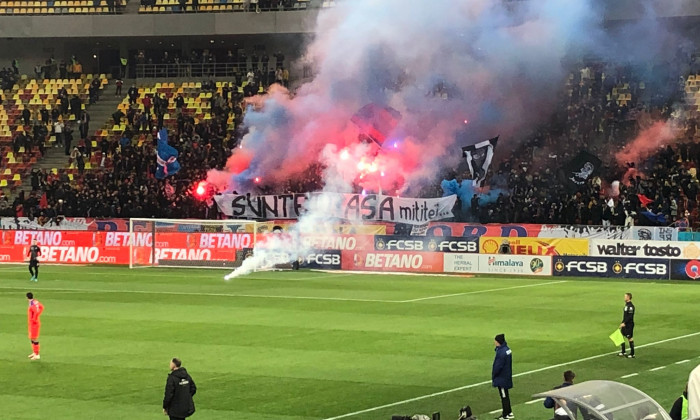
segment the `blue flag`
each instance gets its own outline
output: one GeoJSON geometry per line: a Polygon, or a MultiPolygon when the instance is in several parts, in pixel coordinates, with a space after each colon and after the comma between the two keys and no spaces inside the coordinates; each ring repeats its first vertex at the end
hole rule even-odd
{"type": "Polygon", "coordinates": [[[652,222],[658,225],[664,225],[668,224],[668,222],[664,214],[660,213],[656,214],[648,210],[640,212],[640,213],[652,222]]]}
{"type": "Polygon", "coordinates": [[[155,175],[157,179],[164,179],[165,177],[173,175],[180,170],[180,165],[177,159],[179,153],[176,149],[168,144],[168,138],[167,129],[163,128],[158,132],[157,139],[158,137],[157,156],[157,169],[155,175]]]}

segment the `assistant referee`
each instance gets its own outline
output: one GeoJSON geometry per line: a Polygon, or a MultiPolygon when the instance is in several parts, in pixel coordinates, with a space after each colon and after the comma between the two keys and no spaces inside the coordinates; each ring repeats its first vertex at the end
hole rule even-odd
{"type": "Polygon", "coordinates": [[[630,358],[635,358],[635,352],[633,335],[635,307],[632,301],[632,293],[625,293],[624,298],[625,302],[625,306],[623,310],[623,319],[620,328],[623,335],[628,339],[630,347],[630,354],[626,354],[626,347],[624,341],[621,345],[621,352],[618,356],[630,358]]]}

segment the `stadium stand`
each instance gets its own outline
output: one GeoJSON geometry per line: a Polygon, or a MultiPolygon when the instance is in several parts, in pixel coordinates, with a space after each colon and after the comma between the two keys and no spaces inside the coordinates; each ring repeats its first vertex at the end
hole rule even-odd
{"type": "MultiPolygon", "coordinates": [[[[225,12],[248,11],[260,12],[263,11],[278,11],[305,10],[309,6],[310,0],[270,0],[266,1],[236,0],[149,0],[143,1],[139,9],[139,13],[167,13],[198,12],[202,13],[213,12],[225,12]]],[[[332,2],[326,1],[322,3],[322,7],[329,7],[333,6],[332,2]]]]}
{"type": "Polygon", "coordinates": [[[95,82],[93,89],[102,89],[108,82],[104,74],[94,80],[92,75],[86,75],[78,79],[53,79],[35,80],[22,76],[18,84],[9,91],[3,92],[0,107],[0,188],[8,188],[12,191],[21,186],[23,181],[29,174],[33,166],[44,154],[45,142],[50,146],[56,141],[55,135],[50,135],[53,121],[73,122],[76,118],[75,113],[69,113],[70,109],[68,103],[71,97],[79,99],[81,109],[85,109],[85,103],[89,102],[90,87],[95,82]]]}
{"type": "MultiPolygon", "coordinates": [[[[610,67],[591,65],[570,74],[560,101],[561,112],[508,155],[494,161],[488,183],[491,194],[459,202],[455,220],[476,222],[578,224],[669,224],[688,216],[691,224],[698,225],[700,218],[697,204],[700,187],[695,175],[700,162],[700,147],[692,141],[696,136],[694,119],[686,120],[688,139],[672,147],[662,148],[638,168],[655,175],[647,178],[637,177],[635,172],[615,168],[610,158],[654,116],[669,116],[671,111],[665,103],[652,104],[646,84],[621,67],[612,76],[602,70],[610,67]],[[570,192],[556,172],[582,148],[606,160],[601,177],[594,177],[580,191],[570,192]],[[621,180],[620,195],[611,206],[606,199],[610,186],[601,181],[613,177],[621,180]],[[654,198],[653,208],[646,208],[637,195],[654,198]],[[663,217],[650,219],[641,214],[646,211],[663,217]]],[[[145,208],[154,208],[157,217],[210,217],[207,205],[193,198],[190,190],[194,182],[205,178],[207,169],[221,167],[246,131],[242,125],[246,97],[263,91],[262,86],[249,84],[247,79],[240,83],[204,81],[172,82],[165,79],[139,87],[134,101],[126,95],[116,107],[118,124],[111,120],[94,132],[84,144],[79,144],[69,163],[32,173],[36,196],[46,196],[46,202],[55,208],[62,199],[61,214],[73,216],[125,217],[143,215],[145,208]],[[161,124],[170,131],[170,143],[180,151],[181,172],[165,181],[155,180],[155,133],[161,124]]],[[[20,105],[35,106],[51,104],[56,83],[45,86],[42,94],[39,82],[29,82],[5,95],[11,107],[3,109],[9,122],[19,118],[20,105]]],[[[322,169],[320,165],[289,178],[283,185],[260,185],[261,192],[303,192],[319,189],[322,169]]],[[[693,115],[700,106],[700,76],[690,75],[678,88],[693,115]]],[[[33,161],[22,156],[21,166],[8,172],[8,185],[26,177],[33,161]]],[[[472,178],[468,172],[451,171],[435,177],[460,180],[472,178]]],[[[416,194],[422,196],[442,196],[442,189],[437,184],[416,194]]],[[[38,205],[20,207],[23,213],[41,214],[45,210],[38,205]]],[[[23,202],[15,199],[13,210],[23,202]]]]}
{"type": "Polygon", "coordinates": [[[65,14],[114,14],[121,10],[126,4],[127,0],[51,0],[21,1],[0,1],[0,15],[42,15],[65,14]]]}
{"type": "MultiPolygon", "coordinates": [[[[192,179],[203,179],[208,169],[222,166],[241,135],[235,129],[242,121],[244,109],[241,105],[248,83],[238,86],[224,82],[160,82],[138,88],[135,100],[126,95],[115,110],[120,124],[110,120],[85,142],[77,144],[65,165],[31,172],[33,191],[27,195],[20,193],[7,213],[42,216],[91,214],[96,217],[131,217],[146,216],[154,213],[164,217],[183,217],[187,215],[208,216],[208,205],[192,197],[189,191],[192,179]],[[155,131],[159,126],[162,117],[162,123],[171,133],[171,143],[180,150],[181,171],[166,182],[154,179],[155,131]],[[145,112],[150,100],[151,114],[145,112]],[[182,106],[178,107],[178,97],[182,97],[182,106]]],[[[257,85],[255,92],[263,92],[262,87],[257,85]]]]}

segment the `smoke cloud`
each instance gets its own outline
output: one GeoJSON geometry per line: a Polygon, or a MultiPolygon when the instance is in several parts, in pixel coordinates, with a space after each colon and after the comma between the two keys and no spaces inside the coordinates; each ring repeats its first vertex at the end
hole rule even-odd
{"type": "Polygon", "coordinates": [[[674,126],[673,121],[657,121],[641,131],[636,138],[626,145],[624,149],[615,155],[616,160],[621,167],[629,163],[634,163],[642,161],[656,152],[662,147],[667,145],[672,141],[678,138],[680,132],[678,128],[674,126]]]}
{"type": "MultiPolygon", "coordinates": [[[[460,147],[468,144],[455,140],[457,132],[473,144],[500,134],[499,150],[512,150],[525,135],[552,116],[569,70],[566,63],[590,52],[610,60],[621,54],[628,62],[649,63],[649,50],[665,60],[672,37],[655,22],[656,32],[639,30],[644,23],[617,26],[614,40],[602,30],[603,13],[598,0],[544,0],[517,2],[490,0],[438,0],[408,3],[404,0],[352,0],[322,12],[316,24],[314,41],[309,44],[303,61],[313,64],[315,77],[292,94],[276,85],[265,98],[257,98],[246,112],[244,123],[249,130],[222,171],[211,171],[208,180],[222,191],[255,192],[257,182],[278,186],[318,162],[325,166],[323,191],[346,192],[361,189],[408,195],[422,185],[435,185],[442,169],[455,168],[461,160],[460,147]],[[379,153],[358,141],[359,128],[349,121],[355,112],[368,103],[395,108],[403,117],[379,153]]],[[[641,144],[650,144],[647,138],[666,138],[669,130],[663,123],[653,127],[641,144]]],[[[304,232],[307,219],[316,229],[323,219],[310,210],[295,232],[304,232]]],[[[634,147],[618,158],[619,162],[640,157],[634,147]]],[[[262,251],[247,267],[263,264],[265,257],[262,251]]]]}
{"type": "MultiPolygon", "coordinates": [[[[244,123],[250,130],[222,172],[212,172],[208,180],[223,190],[252,191],[255,177],[260,177],[268,185],[278,184],[293,174],[303,173],[312,163],[321,161],[327,145],[333,145],[338,153],[358,142],[359,129],[349,120],[357,110],[368,103],[390,106],[402,113],[402,120],[378,157],[377,168],[385,173],[382,184],[398,186],[398,192],[404,193],[421,184],[436,182],[435,176],[441,168],[454,168],[461,158],[454,134],[465,129],[472,143],[500,134],[505,148],[513,147],[513,140],[550,116],[566,72],[561,61],[570,49],[587,42],[586,29],[597,26],[602,18],[594,16],[586,0],[567,1],[551,0],[512,3],[489,0],[438,0],[408,4],[402,0],[359,0],[345,3],[323,12],[318,19],[315,39],[308,47],[305,60],[314,64],[316,76],[312,81],[300,87],[293,97],[283,88],[275,87],[262,101],[262,106],[248,108],[244,123]]],[[[337,156],[330,159],[332,164],[347,166],[343,171],[349,184],[363,173],[352,158],[342,162],[337,156]]],[[[361,187],[377,191],[376,180],[360,182],[361,187]]]]}

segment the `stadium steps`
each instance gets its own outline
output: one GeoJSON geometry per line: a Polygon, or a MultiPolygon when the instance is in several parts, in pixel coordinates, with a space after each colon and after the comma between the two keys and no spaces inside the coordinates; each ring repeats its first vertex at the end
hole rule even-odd
{"type": "Polygon", "coordinates": [[[123,88],[123,95],[119,97],[114,96],[114,87],[112,82],[98,102],[90,107],[89,111],[91,119],[91,131],[98,129],[105,128],[107,121],[111,121],[113,113],[116,111],[118,106],[126,95],[127,87],[123,88]]]}
{"type": "MultiPolygon", "coordinates": [[[[90,136],[94,135],[95,130],[103,127],[104,122],[111,118],[111,115],[123,98],[114,96],[114,88],[113,83],[104,87],[105,88],[97,103],[90,105],[86,105],[86,109],[90,115],[91,119],[90,126],[90,136]]],[[[45,156],[32,167],[41,170],[45,169],[50,172],[53,169],[64,169],[68,168],[68,160],[63,147],[51,147],[47,144],[45,156]]],[[[20,189],[25,190],[27,194],[31,189],[31,177],[27,176],[23,178],[20,189]]],[[[79,139],[79,135],[74,134],[74,139],[72,147],[77,146],[79,139]]],[[[76,126],[75,131],[78,131],[76,126]]]]}

